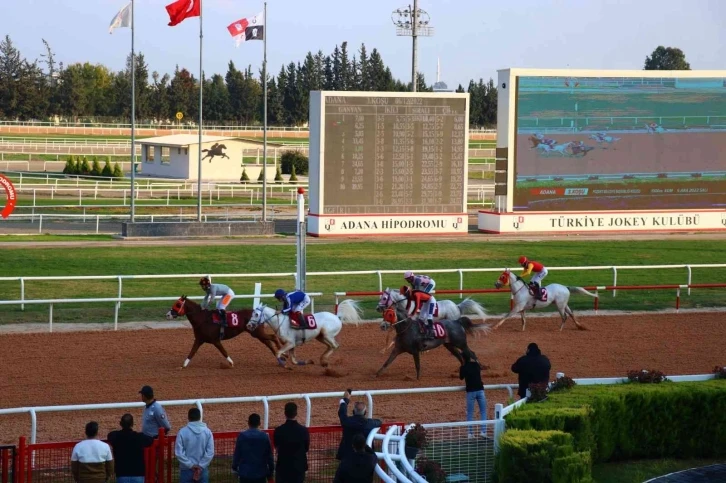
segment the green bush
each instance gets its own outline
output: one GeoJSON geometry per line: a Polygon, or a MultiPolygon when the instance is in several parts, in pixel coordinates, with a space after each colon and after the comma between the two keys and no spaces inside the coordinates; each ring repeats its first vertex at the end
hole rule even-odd
{"type": "Polygon", "coordinates": [[[240,182],[249,182],[250,180],[245,168],[243,168],[243,171],[241,175],[240,182]]]}
{"type": "Polygon", "coordinates": [[[298,179],[296,175],[296,168],[293,164],[291,171],[289,179],[290,182],[297,182],[298,180],[298,179]]]}
{"type": "Polygon", "coordinates": [[[76,165],[74,161],[73,156],[69,156],[66,162],[65,166],[63,170],[63,174],[71,175],[76,174],[76,165]]]}
{"type": "Polygon", "coordinates": [[[85,175],[89,175],[91,171],[91,168],[87,159],[86,156],[83,156],[80,169],[80,174],[85,175]]]}
{"type": "Polygon", "coordinates": [[[274,180],[274,181],[279,182],[283,182],[284,180],[279,166],[278,166],[274,180]]]}
{"type": "Polygon", "coordinates": [[[495,462],[496,480],[502,483],[536,482],[551,483],[562,483],[591,482],[591,465],[589,452],[575,453],[573,446],[573,436],[561,431],[549,431],[519,430],[513,429],[505,431],[500,440],[500,449],[495,462]]]}
{"type": "Polygon", "coordinates": [[[257,180],[259,182],[263,182],[264,178],[263,174],[265,170],[261,169],[257,180]]]}
{"type": "Polygon", "coordinates": [[[99,163],[97,156],[95,156],[94,155],[91,169],[90,174],[94,176],[101,176],[102,170],[99,163]]]}
{"type": "Polygon", "coordinates": [[[303,175],[307,174],[309,162],[308,157],[298,151],[286,151],[281,155],[280,162],[282,169],[282,173],[291,175],[293,166],[295,167],[297,173],[303,175]]]}
{"type": "Polygon", "coordinates": [[[124,178],[124,174],[118,162],[116,162],[113,169],[112,176],[115,178],[124,178]]]}
{"type": "Polygon", "coordinates": [[[587,407],[571,408],[573,407],[557,408],[548,407],[545,402],[534,405],[528,405],[533,409],[525,411],[515,411],[506,418],[507,428],[513,428],[523,430],[555,430],[565,432],[573,436],[575,450],[580,451],[593,451],[596,447],[595,436],[593,431],[591,417],[591,409],[587,407]]]}
{"type": "Polygon", "coordinates": [[[81,158],[80,157],[76,155],[75,158],[75,173],[73,174],[79,175],[83,174],[81,158]]]}
{"type": "Polygon", "coordinates": [[[109,160],[107,159],[101,172],[102,177],[113,177],[113,171],[110,164],[109,160]]]}

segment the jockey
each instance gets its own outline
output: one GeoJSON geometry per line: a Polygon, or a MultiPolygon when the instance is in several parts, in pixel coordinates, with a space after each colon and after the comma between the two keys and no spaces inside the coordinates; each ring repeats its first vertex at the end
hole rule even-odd
{"type": "Polygon", "coordinates": [[[524,268],[523,277],[533,272],[535,273],[531,278],[530,285],[534,286],[536,299],[541,300],[541,287],[540,283],[542,279],[546,277],[548,273],[547,269],[540,263],[534,260],[530,260],[525,256],[521,256],[518,260],[520,264],[524,268]]]}
{"type": "Polygon", "coordinates": [[[231,288],[223,284],[212,284],[209,277],[205,276],[198,282],[206,294],[202,303],[202,308],[207,309],[211,301],[215,299],[218,295],[222,297],[217,304],[216,311],[219,314],[221,322],[220,337],[220,341],[224,336],[224,329],[226,326],[226,308],[235,296],[235,295],[231,288]]]}
{"type": "Polygon", "coordinates": [[[283,314],[288,315],[291,325],[298,327],[301,320],[303,310],[311,303],[310,297],[302,291],[297,290],[287,294],[282,288],[275,290],[274,298],[283,303],[283,308],[281,311],[277,311],[276,314],[283,314]]]}
{"type": "Polygon", "coordinates": [[[411,284],[414,291],[419,291],[428,294],[430,297],[428,301],[424,303],[419,312],[419,320],[426,323],[428,337],[432,338],[434,337],[433,328],[433,317],[436,300],[430,293],[435,287],[435,281],[428,276],[424,275],[415,275],[411,270],[404,273],[404,279],[411,284]]]}

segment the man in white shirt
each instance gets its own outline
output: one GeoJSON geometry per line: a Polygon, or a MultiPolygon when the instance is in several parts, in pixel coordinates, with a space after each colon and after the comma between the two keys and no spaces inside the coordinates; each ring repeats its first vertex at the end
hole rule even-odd
{"type": "Polygon", "coordinates": [[[106,443],[97,439],[98,433],[98,422],[92,421],[86,425],[85,429],[86,439],[78,443],[73,449],[71,459],[71,467],[73,478],[76,483],[105,483],[111,480],[114,473],[112,452],[110,446],[106,443]]]}

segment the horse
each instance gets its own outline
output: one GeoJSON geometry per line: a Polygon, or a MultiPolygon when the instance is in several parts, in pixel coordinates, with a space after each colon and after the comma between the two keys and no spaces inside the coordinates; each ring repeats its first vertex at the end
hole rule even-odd
{"type": "Polygon", "coordinates": [[[558,284],[550,284],[542,288],[543,300],[538,300],[530,292],[526,282],[507,268],[494,284],[497,289],[509,285],[513,296],[513,307],[509,313],[494,326],[495,330],[513,315],[520,312],[522,323],[522,332],[526,327],[525,311],[546,307],[554,303],[557,307],[562,320],[560,332],[563,328],[569,315],[579,330],[586,330],[586,327],[578,322],[568,304],[571,293],[577,293],[597,297],[597,295],[590,292],[581,287],[568,287],[558,284]]]}
{"type": "Polygon", "coordinates": [[[214,143],[210,149],[203,149],[202,152],[208,153],[202,159],[202,161],[208,157],[210,158],[209,162],[211,163],[213,158],[216,156],[220,156],[224,158],[231,159],[222,150],[227,149],[225,145],[218,143],[214,143]]]}
{"type": "Polygon", "coordinates": [[[616,137],[608,136],[603,133],[596,133],[598,134],[593,134],[589,136],[589,138],[595,140],[598,144],[607,143],[608,145],[616,142],[620,140],[621,138],[616,137]]]}
{"type": "MultiPolygon", "coordinates": [[[[486,312],[483,306],[477,302],[467,297],[457,305],[452,300],[438,300],[434,312],[434,322],[443,319],[457,320],[464,315],[475,315],[483,320],[486,316],[486,312]]],[[[400,293],[399,289],[391,289],[387,287],[380,295],[378,304],[376,308],[378,312],[383,313],[386,308],[409,301],[406,297],[400,293]]],[[[395,342],[391,342],[382,352],[388,350],[395,342]]]]}
{"type": "Polygon", "coordinates": [[[252,312],[249,323],[251,330],[255,330],[265,324],[269,325],[282,342],[282,347],[278,348],[275,355],[281,367],[285,367],[287,361],[282,358],[282,354],[289,351],[289,361],[296,365],[303,365],[315,363],[311,361],[297,361],[295,354],[295,348],[303,344],[308,340],[315,339],[327,346],[327,348],[320,358],[321,367],[329,366],[329,358],[339,345],[335,338],[341,332],[343,323],[352,322],[358,324],[361,320],[362,311],[355,300],[347,299],[338,305],[338,315],[328,312],[320,312],[313,314],[314,324],[309,324],[311,328],[299,329],[293,328],[287,315],[276,313],[275,309],[261,304],[252,312]]]}
{"type": "MultiPolygon", "coordinates": [[[[219,338],[220,326],[212,321],[213,312],[202,309],[200,305],[182,295],[167,313],[166,318],[170,320],[186,315],[193,329],[195,339],[191,351],[183,364],[182,369],[187,367],[193,357],[201,346],[206,343],[213,344],[232,367],[233,361],[223,346],[219,338]]],[[[259,340],[269,348],[275,356],[281,344],[276,335],[268,333],[261,327],[250,328],[248,322],[252,314],[252,309],[244,309],[236,312],[227,311],[228,325],[225,329],[224,340],[232,339],[244,332],[249,332],[251,336],[259,340]]]]}
{"type": "Polygon", "coordinates": [[[492,330],[488,324],[475,324],[467,317],[460,317],[456,319],[442,319],[435,323],[441,325],[446,333],[442,335],[437,329],[438,336],[434,339],[425,339],[418,323],[408,316],[404,309],[397,304],[384,310],[384,321],[381,325],[381,329],[386,331],[393,327],[396,332],[394,343],[394,348],[389,357],[376,374],[376,378],[380,376],[387,367],[402,353],[412,354],[416,370],[417,380],[420,379],[420,353],[428,351],[443,346],[457,359],[460,364],[465,363],[462,354],[466,354],[474,361],[480,364],[476,355],[468,346],[467,335],[475,336],[477,331],[488,333],[492,330]]]}

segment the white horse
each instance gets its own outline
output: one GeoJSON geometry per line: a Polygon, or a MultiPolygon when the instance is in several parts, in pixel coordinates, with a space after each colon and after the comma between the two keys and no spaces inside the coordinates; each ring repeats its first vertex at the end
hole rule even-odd
{"type": "Polygon", "coordinates": [[[545,301],[536,299],[530,292],[527,285],[523,279],[507,269],[500,276],[494,287],[499,288],[509,285],[513,296],[513,309],[492,328],[497,329],[502,323],[515,314],[520,312],[523,332],[526,324],[525,311],[550,306],[553,302],[556,306],[562,319],[560,330],[561,332],[569,315],[579,330],[587,330],[584,326],[577,321],[573,312],[567,304],[572,293],[577,293],[597,297],[597,295],[590,292],[581,287],[568,287],[558,284],[550,284],[542,288],[543,292],[547,291],[545,301]]]}
{"type": "Polygon", "coordinates": [[[595,140],[599,144],[606,143],[609,145],[614,143],[620,140],[621,138],[614,137],[605,135],[604,133],[598,133],[596,134],[590,135],[589,138],[595,140]]]}
{"type": "Polygon", "coordinates": [[[277,351],[276,356],[280,365],[284,367],[286,362],[281,355],[290,350],[290,361],[296,365],[304,365],[311,362],[296,361],[295,348],[303,344],[308,340],[315,339],[327,346],[326,351],[321,355],[320,362],[323,367],[327,367],[329,358],[339,345],[335,338],[341,332],[343,322],[352,322],[356,324],[362,320],[361,315],[362,311],[355,300],[347,299],[340,303],[338,307],[338,315],[328,312],[319,312],[314,314],[315,322],[315,328],[305,329],[296,329],[291,327],[289,317],[283,314],[277,314],[275,309],[264,305],[258,306],[253,312],[248,325],[248,330],[254,330],[261,324],[268,323],[283,344],[277,351]]]}

